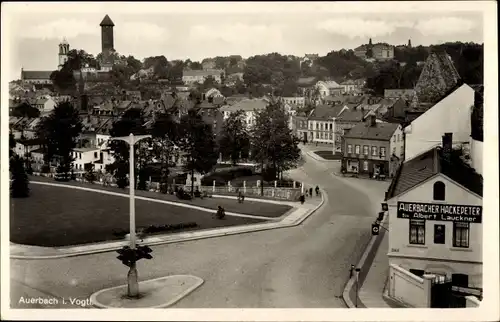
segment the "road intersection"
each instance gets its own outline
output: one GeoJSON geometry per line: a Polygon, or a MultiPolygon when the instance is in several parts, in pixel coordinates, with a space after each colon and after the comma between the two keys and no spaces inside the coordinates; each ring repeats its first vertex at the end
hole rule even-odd
{"type": "MultiPolygon", "coordinates": [[[[305,162],[300,168],[290,171],[289,176],[314,188],[317,184],[326,193],[324,206],[300,225],[295,227],[271,230],[163,245],[153,246],[153,261],[139,262],[138,267],[140,280],[147,280],[170,275],[192,275],[202,278],[205,282],[201,287],[172,306],[176,308],[342,308],[346,306],[340,297],[349,275],[350,265],[358,261],[370,238],[370,225],[376,215],[376,206],[383,199],[385,183],[362,180],[354,181],[330,175],[338,163],[317,161],[304,153],[305,162]]],[[[75,257],[45,260],[23,260],[11,259],[11,302],[14,307],[19,307],[16,302],[20,296],[42,294],[64,298],[79,298],[83,300],[99,290],[124,284],[127,270],[117,259],[114,252],[75,257]]]]}

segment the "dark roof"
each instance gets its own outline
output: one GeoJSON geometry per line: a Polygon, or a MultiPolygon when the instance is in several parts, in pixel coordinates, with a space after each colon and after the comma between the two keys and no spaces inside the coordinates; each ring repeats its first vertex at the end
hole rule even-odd
{"type": "Polygon", "coordinates": [[[16,142],[26,146],[30,146],[41,145],[43,144],[43,140],[35,138],[36,139],[25,139],[17,140],[16,142]]]}
{"type": "Polygon", "coordinates": [[[51,75],[53,71],[24,71],[23,69],[21,76],[23,80],[40,79],[45,80],[50,79],[50,75],[51,75]]]}
{"type": "Polygon", "coordinates": [[[453,150],[451,154],[450,161],[445,160],[442,155],[442,147],[436,147],[402,164],[392,181],[387,193],[386,200],[390,199],[401,194],[431,178],[436,174],[441,173],[465,188],[477,194],[482,197],[483,193],[483,179],[481,175],[477,173],[474,169],[465,163],[460,157],[461,152],[458,150],[453,150]]]}
{"type": "Polygon", "coordinates": [[[334,106],[333,107],[328,105],[318,105],[312,112],[310,116],[311,119],[332,119],[333,117],[337,117],[341,111],[342,111],[343,107],[342,105],[334,106]]]}
{"type": "Polygon", "coordinates": [[[108,15],[106,14],[101,23],[100,22],[100,26],[111,26],[111,27],[115,26],[114,24],[108,15]]]}
{"type": "Polygon", "coordinates": [[[350,131],[343,136],[346,138],[357,138],[378,140],[385,141],[390,140],[392,136],[400,124],[388,123],[376,123],[375,126],[372,126],[368,123],[360,123],[350,129],[350,131]]]}
{"type": "Polygon", "coordinates": [[[37,149],[30,151],[30,153],[44,153],[44,148],[37,148],[37,149]]]}
{"type": "Polygon", "coordinates": [[[359,109],[350,109],[343,112],[342,112],[338,118],[338,120],[348,122],[362,122],[366,112],[359,109]]]}
{"type": "Polygon", "coordinates": [[[297,81],[298,86],[311,85],[316,82],[316,77],[300,77],[297,81]]]}

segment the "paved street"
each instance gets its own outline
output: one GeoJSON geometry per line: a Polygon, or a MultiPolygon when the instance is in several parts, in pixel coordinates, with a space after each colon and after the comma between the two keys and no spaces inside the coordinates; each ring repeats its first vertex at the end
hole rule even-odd
{"type": "MultiPolygon", "coordinates": [[[[140,279],[149,279],[174,274],[188,274],[200,277],[206,281],[200,288],[176,304],[175,308],[240,308],[345,307],[340,297],[348,277],[350,265],[358,261],[370,237],[370,226],[388,183],[355,179],[340,178],[330,175],[332,167],[337,167],[338,163],[322,163],[305,156],[306,161],[301,168],[291,171],[291,176],[314,186],[317,184],[327,192],[327,199],[324,206],[301,225],[293,228],[280,229],[152,247],[154,260],[140,262],[138,266],[140,279]]],[[[14,302],[22,295],[50,294],[66,298],[73,297],[86,298],[100,289],[125,284],[127,269],[116,258],[116,252],[53,260],[11,260],[11,276],[13,287],[11,298],[14,302]]]]}

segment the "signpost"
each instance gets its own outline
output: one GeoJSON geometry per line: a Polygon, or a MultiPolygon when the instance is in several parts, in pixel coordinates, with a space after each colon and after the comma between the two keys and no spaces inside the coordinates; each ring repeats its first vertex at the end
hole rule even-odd
{"type": "Polygon", "coordinates": [[[440,221],[442,221],[476,223],[482,223],[482,207],[474,205],[461,205],[439,204],[404,202],[398,202],[397,211],[397,218],[408,219],[418,219],[440,221]]]}

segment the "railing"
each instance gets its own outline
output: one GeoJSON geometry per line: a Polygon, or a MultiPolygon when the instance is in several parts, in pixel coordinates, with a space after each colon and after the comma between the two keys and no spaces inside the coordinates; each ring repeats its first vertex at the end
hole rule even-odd
{"type": "MultiPolygon", "coordinates": [[[[236,196],[240,192],[245,196],[254,196],[270,198],[293,201],[297,201],[301,194],[301,189],[299,184],[297,183],[298,188],[288,187],[264,187],[252,186],[235,187],[228,184],[224,186],[200,186],[195,183],[194,188],[195,191],[205,192],[209,195],[232,195],[236,196]]],[[[116,180],[112,175],[95,172],[95,181],[89,182],[85,177],[85,172],[73,173],[73,174],[77,182],[91,183],[106,186],[117,187],[116,180]]],[[[191,191],[191,184],[178,184],[172,183],[167,185],[167,190],[173,192],[181,188],[186,191],[191,191]]],[[[146,181],[146,190],[156,192],[160,192],[160,183],[156,182],[146,181]]],[[[56,175],[53,173],[46,173],[34,172],[33,175],[53,178],[56,175]]]]}

